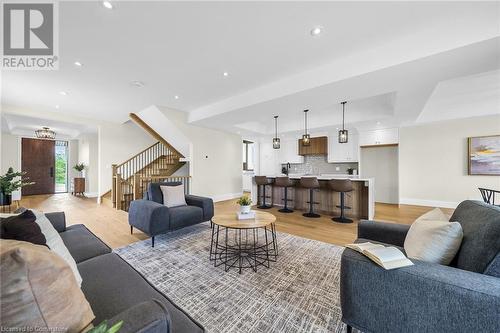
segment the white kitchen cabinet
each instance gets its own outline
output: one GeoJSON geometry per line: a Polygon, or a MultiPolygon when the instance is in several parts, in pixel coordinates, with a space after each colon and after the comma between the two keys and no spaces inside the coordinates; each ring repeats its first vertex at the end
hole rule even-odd
{"type": "Polygon", "coordinates": [[[279,156],[278,160],[280,164],[293,163],[304,163],[304,157],[298,154],[298,139],[288,139],[286,140],[282,140],[280,149],[278,151],[278,156],[279,156]]]}
{"type": "Polygon", "coordinates": [[[328,139],[328,154],[327,161],[330,163],[335,163],[358,162],[358,154],[359,150],[358,137],[357,135],[349,135],[347,143],[342,144],[338,142],[338,138],[337,134],[333,135],[330,135],[328,139]]]}
{"type": "Polygon", "coordinates": [[[281,172],[280,154],[279,150],[273,149],[272,143],[260,143],[260,166],[259,175],[271,175],[280,174],[281,172]]]}
{"type": "Polygon", "coordinates": [[[399,142],[399,132],[398,128],[391,128],[389,129],[384,129],[362,132],[359,135],[359,146],[373,146],[377,145],[398,144],[399,142]]]}

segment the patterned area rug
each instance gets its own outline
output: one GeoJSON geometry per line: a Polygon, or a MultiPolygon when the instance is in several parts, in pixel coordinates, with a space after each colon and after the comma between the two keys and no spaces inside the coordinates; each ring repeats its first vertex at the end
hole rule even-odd
{"type": "Polygon", "coordinates": [[[235,268],[226,273],[223,266],[215,267],[209,259],[211,230],[207,222],[164,235],[158,236],[155,242],[155,248],[151,248],[150,240],[141,241],[116,250],[118,254],[139,271],[154,285],[205,327],[209,333],[225,332],[345,332],[345,326],[341,322],[341,313],[339,295],[340,259],[343,249],[342,247],[306,239],[283,233],[278,233],[279,254],[278,261],[271,264],[271,268],[259,267],[256,274],[250,269],[244,270],[240,276],[235,268]]]}

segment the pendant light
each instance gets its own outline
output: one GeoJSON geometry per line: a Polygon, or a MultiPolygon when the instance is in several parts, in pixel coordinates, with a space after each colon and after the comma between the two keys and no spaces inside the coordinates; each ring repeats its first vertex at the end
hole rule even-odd
{"type": "Polygon", "coordinates": [[[310,144],[310,136],[307,131],[307,114],[309,110],[305,109],[307,110],[304,110],[305,124],[305,132],[303,136],[302,137],[302,145],[305,146],[309,146],[310,144]]]}
{"type": "Polygon", "coordinates": [[[280,149],[280,138],[278,137],[277,122],[278,116],[274,116],[275,124],[275,137],[273,139],[273,148],[276,149],[280,149]]]}
{"type": "Polygon", "coordinates": [[[345,129],[345,105],[347,102],[345,101],[341,103],[342,105],[342,110],[343,114],[342,121],[342,130],[339,130],[338,137],[338,142],[341,143],[347,143],[348,141],[348,130],[345,129]]]}

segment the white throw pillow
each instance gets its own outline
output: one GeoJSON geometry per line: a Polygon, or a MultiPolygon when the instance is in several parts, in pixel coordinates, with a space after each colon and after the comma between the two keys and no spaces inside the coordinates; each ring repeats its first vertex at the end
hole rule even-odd
{"type": "Polygon", "coordinates": [[[449,222],[447,216],[439,209],[437,208],[419,217],[411,226],[404,241],[404,248],[408,257],[414,259],[421,260],[427,262],[447,265],[452,261],[459,249],[463,238],[463,231],[459,222],[449,222]]]}
{"type": "Polygon", "coordinates": [[[82,279],[77,267],[76,263],[74,259],[69,252],[58,232],[55,229],[52,224],[45,215],[41,212],[36,211],[32,210],[36,217],[36,222],[39,226],[46,239],[46,242],[50,249],[64,259],[68,264],[71,268],[75,276],[75,278],[79,286],[81,287],[82,279]]]}
{"type": "Polygon", "coordinates": [[[180,184],[182,185],[170,186],[160,186],[163,196],[163,204],[169,208],[173,207],[182,206],[188,205],[187,204],[185,200],[184,185],[180,184]]]}

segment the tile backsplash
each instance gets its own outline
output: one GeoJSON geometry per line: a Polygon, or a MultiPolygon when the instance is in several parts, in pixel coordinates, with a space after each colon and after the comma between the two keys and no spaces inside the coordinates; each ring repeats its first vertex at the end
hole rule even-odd
{"type": "MultiPolygon", "coordinates": [[[[290,173],[309,174],[347,174],[347,169],[349,168],[358,169],[358,163],[328,163],[326,155],[306,155],[304,158],[304,163],[296,164],[291,164],[290,173]],[[337,167],[340,170],[336,170],[337,167]]],[[[286,167],[286,164],[282,164],[282,167],[286,167]]]]}

